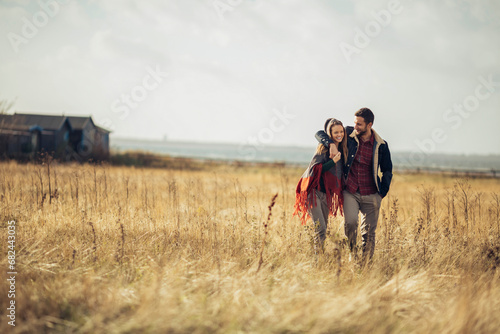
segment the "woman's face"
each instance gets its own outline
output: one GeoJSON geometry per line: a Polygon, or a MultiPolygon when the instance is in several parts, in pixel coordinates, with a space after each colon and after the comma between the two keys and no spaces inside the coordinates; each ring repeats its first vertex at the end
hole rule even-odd
{"type": "Polygon", "coordinates": [[[335,125],[331,128],[331,132],[332,138],[333,139],[335,143],[340,143],[344,137],[344,129],[342,125],[338,124],[339,125],[335,125]]]}

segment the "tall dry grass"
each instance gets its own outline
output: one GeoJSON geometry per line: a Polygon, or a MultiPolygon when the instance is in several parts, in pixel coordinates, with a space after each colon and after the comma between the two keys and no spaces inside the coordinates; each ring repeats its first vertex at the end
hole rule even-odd
{"type": "Polygon", "coordinates": [[[7,273],[7,221],[15,220],[17,225],[16,328],[9,326],[6,319],[7,287],[5,278],[0,285],[1,333],[209,333],[213,332],[306,333],[368,332],[373,333],[496,333],[500,327],[500,181],[492,179],[456,179],[422,175],[396,175],[389,196],[383,200],[374,259],[370,267],[348,261],[348,250],[344,247],[342,218],[331,218],[324,254],[314,254],[312,228],[302,228],[297,218],[292,217],[295,185],[302,171],[294,168],[239,168],[221,165],[198,171],[79,165],[20,165],[12,162],[0,164],[0,238],[1,242],[0,275],[7,273]],[[273,208],[271,200],[277,192],[278,196],[273,208]]]}

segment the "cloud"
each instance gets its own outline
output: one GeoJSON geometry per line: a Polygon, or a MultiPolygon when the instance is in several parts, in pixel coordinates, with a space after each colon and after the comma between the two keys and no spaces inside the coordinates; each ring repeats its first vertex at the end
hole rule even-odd
{"type": "MultiPolygon", "coordinates": [[[[353,112],[363,106],[371,107],[376,113],[376,128],[398,149],[415,147],[414,141],[427,135],[434,127],[442,125],[442,115],[448,107],[463,100],[477,86],[477,76],[498,73],[500,44],[495,42],[500,32],[500,8],[494,0],[464,1],[400,1],[403,11],[395,16],[348,65],[339,46],[340,42],[353,43],[357,28],[364,30],[367,23],[374,20],[373,13],[388,9],[389,0],[331,1],[283,1],[243,0],[220,19],[212,1],[153,1],[111,0],[103,1],[71,2],[61,7],[60,13],[15,55],[5,38],[0,43],[0,70],[3,78],[0,87],[7,97],[18,97],[18,109],[57,112],[91,113],[98,120],[109,119],[115,127],[114,136],[161,138],[166,132],[170,139],[241,142],[268,126],[274,109],[287,108],[297,116],[270,144],[312,145],[313,135],[327,117],[335,116],[350,124],[353,112]],[[121,119],[111,109],[112,103],[141,83],[149,68],[157,66],[171,75],[129,114],[129,118],[121,119]]],[[[40,7],[35,3],[0,1],[0,35],[21,30],[23,16],[30,18],[40,7]]],[[[486,115],[497,120],[498,98],[492,96],[467,121],[478,125],[486,115]]],[[[450,131],[448,143],[442,149],[452,152],[456,142],[471,150],[476,148],[462,140],[459,132],[450,131]]],[[[494,143],[500,140],[493,127],[494,121],[483,126],[492,133],[494,143]]],[[[498,147],[492,144],[485,151],[498,152],[498,147]]],[[[486,129],[473,128],[472,133],[477,135],[486,129]]]]}

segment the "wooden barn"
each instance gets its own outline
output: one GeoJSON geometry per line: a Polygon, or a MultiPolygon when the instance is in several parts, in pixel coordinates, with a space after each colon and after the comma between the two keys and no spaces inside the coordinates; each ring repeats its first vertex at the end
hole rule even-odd
{"type": "Polygon", "coordinates": [[[12,115],[0,115],[0,156],[4,158],[14,158],[29,159],[34,158],[38,152],[47,152],[64,161],[74,160],[79,161],[86,161],[90,159],[99,160],[109,159],[109,131],[95,125],[91,117],[85,117],[16,113],[12,115]]]}
{"type": "Polygon", "coordinates": [[[91,117],[68,116],[69,122],[73,129],[70,135],[70,141],[72,149],[78,156],[83,157],[91,158],[95,160],[107,160],[109,157],[109,131],[98,126],[94,123],[91,117]]]}

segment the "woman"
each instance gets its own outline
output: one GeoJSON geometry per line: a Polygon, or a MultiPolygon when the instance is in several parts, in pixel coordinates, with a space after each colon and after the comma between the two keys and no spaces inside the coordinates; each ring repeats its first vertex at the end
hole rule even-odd
{"type": "Polygon", "coordinates": [[[325,240],[329,213],[336,217],[338,210],[343,216],[343,199],[342,195],[343,181],[343,163],[347,158],[347,142],[345,134],[345,130],[342,122],[333,118],[329,118],[325,123],[325,131],[332,140],[337,152],[333,159],[329,159],[329,151],[323,144],[319,144],[313,157],[311,162],[299,181],[296,190],[296,199],[294,215],[299,215],[302,225],[305,225],[308,218],[311,217],[315,225],[316,237],[316,241],[323,250],[325,240]]]}

